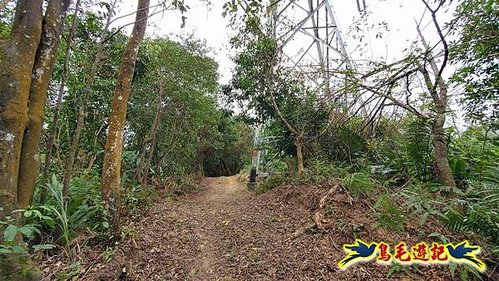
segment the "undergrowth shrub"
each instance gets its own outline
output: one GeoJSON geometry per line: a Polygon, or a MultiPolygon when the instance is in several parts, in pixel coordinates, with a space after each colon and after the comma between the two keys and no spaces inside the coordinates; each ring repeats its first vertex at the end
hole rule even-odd
{"type": "Polygon", "coordinates": [[[376,225],[386,230],[397,231],[395,232],[401,233],[405,229],[406,219],[404,215],[402,210],[395,204],[393,198],[387,194],[382,194],[378,199],[374,206],[377,213],[378,223],[377,221],[376,225]]]}
{"type": "Polygon", "coordinates": [[[405,137],[406,141],[405,143],[407,156],[407,166],[410,174],[421,180],[430,180],[432,175],[431,170],[432,169],[431,165],[433,157],[432,154],[432,147],[431,143],[432,139],[431,125],[429,121],[420,118],[416,118],[409,121],[407,125],[405,137]]]}
{"type": "Polygon", "coordinates": [[[279,187],[285,185],[290,181],[288,173],[278,172],[258,183],[256,188],[256,192],[259,193],[263,193],[268,191],[274,188],[279,187]]]}
{"type": "Polygon", "coordinates": [[[54,221],[52,218],[44,215],[37,209],[30,208],[25,210],[18,210],[14,213],[20,213],[25,218],[26,222],[21,227],[17,224],[15,219],[8,215],[4,220],[0,220],[0,229],[3,229],[3,240],[0,244],[0,258],[2,254],[25,254],[29,251],[36,251],[48,249],[52,249],[55,245],[47,243],[43,244],[36,243],[28,243],[34,240],[37,236],[41,235],[41,224],[46,223],[53,225],[54,221]],[[16,238],[23,237],[22,241],[16,238]]]}
{"type": "Polygon", "coordinates": [[[134,217],[140,216],[142,214],[152,205],[154,197],[154,186],[150,185],[128,184],[123,187],[121,195],[122,202],[126,207],[124,211],[123,215],[130,215],[134,217]]]}
{"type": "Polygon", "coordinates": [[[68,213],[70,217],[70,224],[72,229],[89,229],[98,234],[103,234],[107,233],[109,226],[104,215],[104,208],[101,197],[101,188],[100,176],[96,170],[90,170],[85,173],[78,176],[72,179],[69,192],[68,213]]]}
{"type": "Polygon", "coordinates": [[[345,185],[352,196],[356,197],[369,196],[375,191],[376,183],[370,176],[369,174],[361,172],[356,172],[346,176],[346,177],[342,179],[343,184],[345,185]]]}
{"type": "Polygon", "coordinates": [[[408,184],[405,188],[401,190],[401,196],[403,197],[406,210],[411,210],[413,216],[420,218],[418,220],[418,226],[423,226],[427,219],[431,216],[439,217],[442,215],[442,211],[446,205],[441,196],[438,196],[436,188],[438,187],[438,185],[427,183],[413,182],[408,184]]]}
{"type": "Polygon", "coordinates": [[[488,242],[492,244],[492,252],[499,256],[499,167],[489,167],[485,172],[485,176],[479,181],[470,181],[469,186],[466,191],[462,193],[461,198],[456,199],[460,203],[465,205],[461,208],[449,208],[442,217],[445,223],[451,230],[458,231],[470,231],[479,235],[488,242]]]}

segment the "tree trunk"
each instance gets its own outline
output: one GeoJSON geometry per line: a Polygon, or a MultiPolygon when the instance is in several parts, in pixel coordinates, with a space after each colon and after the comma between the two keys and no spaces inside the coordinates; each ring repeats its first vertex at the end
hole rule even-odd
{"type": "Polygon", "coordinates": [[[68,63],[69,65],[71,47],[76,29],[76,25],[78,20],[79,6],[81,1],[77,0],[75,6],[74,17],[71,26],[70,33],[67,40],[67,45],[65,50],[65,54],[62,74],[61,75],[61,80],[59,85],[54,115],[52,121],[50,125],[49,136],[47,141],[46,150],[45,160],[41,184],[41,191],[40,202],[44,203],[46,199],[46,185],[50,177],[50,169],[52,158],[52,151],[55,141],[57,134],[57,130],[64,91],[66,85],[66,81],[68,72],[68,63]]]}
{"type": "Polygon", "coordinates": [[[445,186],[456,187],[453,175],[448,162],[448,153],[447,142],[444,130],[445,116],[448,105],[448,87],[442,76],[443,71],[447,65],[449,54],[449,48],[436,17],[436,10],[433,10],[429,7],[427,2],[423,1],[431,13],[433,22],[440,38],[443,48],[443,57],[440,69],[437,65],[437,62],[431,51],[432,49],[426,41],[418,25],[417,32],[421,39],[423,45],[427,51],[426,55],[426,59],[435,75],[434,82],[432,82],[429,72],[424,65],[420,65],[420,70],[423,75],[426,86],[430,94],[434,104],[436,113],[433,120],[432,129],[435,163],[440,183],[445,186]]]}
{"type": "Polygon", "coordinates": [[[147,143],[147,139],[142,140],[144,141],[140,141],[138,142],[139,152],[140,150],[139,157],[139,162],[135,176],[135,178],[137,182],[141,182],[141,181],[143,177],[143,173],[146,155],[146,151],[147,151],[146,147],[147,143]]]}
{"type": "Polygon", "coordinates": [[[154,120],[151,129],[151,139],[150,143],[151,143],[149,151],[149,156],[147,159],[147,163],[144,169],[145,171],[144,176],[142,179],[142,185],[147,184],[147,179],[149,175],[149,169],[151,166],[152,159],[154,155],[154,150],[156,146],[156,136],[158,135],[159,125],[159,124],[161,120],[161,111],[163,100],[163,86],[160,82],[159,91],[158,102],[156,108],[156,115],[154,116],[154,120]]]}
{"type": "MultiPolygon", "coordinates": [[[[16,4],[16,11],[11,32],[9,38],[0,41],[0,61],[2,65],[0,69],[0,183],[0,220],[4,220],[5,216],[11,216],[19,220],[19,214],[11,212],[19,207],[18,189],[19,179],[19,171],[25,130],[28,123],[28,105],[30,97],[30,89],[33,79],[40,79],[44,71],[51,69],[52,65],[36,64],[40,69],[33,71],[37,55],[44,55],[37,52],[38,48],[42,48],[39,41],[42,36],[43,0],[18,0],[16,4]],[[32,79],[32,73],[36,74],[32,79]]],[[[1,254],[0,259],[0,280],[41,280],[41,273],[36,267],[32,266],[28,256],[23,254],[1,254]]],[[[4,236],[0,235],[0,244],[4,236]]],[[[4,226],[0,226],[1,234],[4,226]]]]}
{"type": "Polygon", "coordinates": [[[113,1],[109,12],[107,16],[106,23],[101,33],[94,59],[90,72],[86,80],[86,83],[78,113],[76,126],[71,143],[68,157],[66,163],[63,180],[63,193],[64,197],[67,197],[69,192],[69,186],[73,175],[74,165],[78,151],[81,134],[82,133],[85,119],[86,110],[88,103],[91,90],[92,91],[97,72],[103,57],[104,44],[114,11],[116,1],[113,1]]]}
{"type": "Polygon", "coordinates": [[[303,133],[304,132],[300,131],[292,126],[283,115],[278,106],[273,95],[271,95],[271,97],[272,105],[274,109],[278,116],[291,133],[295,136],[295,143],[297,151],[297,158],[298,170],[297,172],[299,176],[301,176],[304,170],[303,151],[304,140],[303,133]]]}
{"type": "Polygon", "coordinates": [[[95,154],[92,154],[89,159],[87,163],[86,169],[89,170],[91,170],[93,167],[95,161],[97,157],[95,154]]]}
{"type": "MultiPolygon", "coordinates": [[[[156,138],[160,123],[161,117],[162,102],[162,98],[164,94],[163,84],[160,81],[159,93],[157,101],[156,111],[150,131],[147,138],[145,142],[149,147],[149,153],[147,161],[145,165],[141,158],[141,162],[140,166],[141,170],[140,172],[142,176],[140,181],[142,185],[147,184],[148,176],[149,169],[151,164],[156,143],[156,138]]],[[[145,154],[146,148],[143,152],[144,154],[144,160],[145,158],[145,154]]],[[[142,154],[141,157],[142,159],[142,154]]]]}
{"type": "Polygon", "coordinates": [[[70,4],[70,0],[58,1],[60,0],[51,0],[48,4],[42,27],[42,34],[33,68],[31,84],[29,95],[28,122],[24,134],[20,160],[18,190],[19,207],[25,208],[32,203],[34,191],[38,174],[40,158],[39,155],[39,148],[48,89],[56,59],[60,36],[64,25],[66,12],[70,4]]]}
{"type": "Polygon", "coordinates": [[[437,171],[439,182],[444,186],[454,187],[456,186],[450,166],[448,160],[448,153],[447,142],[446,137],[444,131],[445,115],[438,112],[432,124],[433,142],[435,160],[435,164],[437,171]]]}
{"type": "Polygon", "coordinates": [[[131,36],[125,49],[120,65],[116,86],[114,92],[107,138],[105,149],[102,177],[102,196],[109,221],[112,226],[114,239],[119,239],[120,235],[120,190],[121,160],[124,130],[126,119],[127,103],[129,98],[134,70],[139,47],[145,34],[149,9],[149,0],[138,0],[136,18],[131,36]]]}
{"type": "Polygon", "coordinates": [[[144,169],[145,174],[144,172],[143,178],[141,182],[142,185],[146,185],[148,181],[149,170],[151,165],[153,156],[154,156],[154,152],[156,144],[156,138],[155,135],[151,141],[151,144],[147,162],[144,169]]]}
{"type": "Polygon", "coordinates": [[[298,169],[298,174],[300,177],[303,173],[304,169],[303,148],[303,144],[304,145],[303,141],[303,137],[301,134],[297,136],[296,135],[295,140],[297,161],[298,169]]]}
{"type": "Polygon", "coordinates": [[[158,162],[156,163],[155,170],[155,174],[157,178],[160,178],[161,168],[164,161],[164,156],[160,156],[158,162]]]}
{"type": "Polygon", "coordinates": [[[0,188],[0,220],[2,220],[18,207],[18,197],[17,193],[19,168],[23,135],[28,120],[27,111],[33,66],[42,30],[42,8],[43,0],[18,0],[16,8],[16,13],[11,34],[7,40],[0,42],[0,60],[2,64],[0,71],[0,188]]]}
{"type": "Polygon", "coordinates": [[[206,143],[206,128],[202,127],[200,130],[199,135],[199,143],[198,162],[198,172],[199,176],[204,177],[205,175],[204,167],[204,163],[206,148],[205,141],[206,143]]]}

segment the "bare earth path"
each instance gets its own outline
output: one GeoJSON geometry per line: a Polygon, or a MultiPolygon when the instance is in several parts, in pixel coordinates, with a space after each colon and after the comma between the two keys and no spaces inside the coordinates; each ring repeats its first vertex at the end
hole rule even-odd
{"type": "MultiPolygon", "coordinates": [[[[260,195],[247,191],[245,185],[234,177],[206,178],[201,182],[202,190],[174,199],[159,198],[145,216],[135,223],[121,244],[117,245],[109,262],[103,262],[100,256],[78,280],[412,280],[399,275],[392,278],[387,278],[388,267],[371,264],[363,264],[344,271],[338,270],[336,263],[343,255],[341,244],[353,242],[356,237],[391,237],[395,240],[404,238],[374,231],[370,226],[373,218],[359,219],[366,216],[362,205],[352,209],[351,203],[340,191],[331,196],[331,212],[336,218],[330,220],[330,227],[322,232],[313,227],[298,235],[297,231],[311,224],[314,210],[328,189],[314,186],[279,188],[260,195]]],[[[437,280],[449,280],[429,267],[419,278],[437,280]]]]}

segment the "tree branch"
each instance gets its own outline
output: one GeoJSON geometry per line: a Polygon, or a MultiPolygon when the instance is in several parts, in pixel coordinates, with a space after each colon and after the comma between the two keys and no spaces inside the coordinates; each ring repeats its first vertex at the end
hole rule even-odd
{"type": "MultiPolygon", "coordinates": [[[[434,57],[429,58],[429,62],[432,68],[435,73],[435,83],[432,88],[433,91],[436,91],[437,85],[443,90],[447,88],[444,81],[443,82],[442,75],[444,70],[448,62],[449,54],[449,47],[442,30],[436,18],[436,13],[443,4],[442,0],[436,10],[432,10],[426,0],[421,0],[425,5],[431,13],[433,23],[436,29],[444,50],[443,61],[439,69],[437,66],[434,57]]],[[[421,31],[417,25],[418,32],[424,45],[427,50],[429,50],[429,46],[426,41],[422,35],[421,31]]]]}

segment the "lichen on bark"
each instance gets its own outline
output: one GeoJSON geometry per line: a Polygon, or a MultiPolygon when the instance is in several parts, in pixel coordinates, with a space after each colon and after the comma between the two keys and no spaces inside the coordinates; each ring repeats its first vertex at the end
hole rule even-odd
{"type": "Polygon", "coordinates": [[[144,37],[147,24],[147,19],[149,12],[149,0],[138,0],[136,17],[132,33],[127,44],[120,64],[117,81],[114,92],[110,116],[110,121],[106,143],[102,175],[102,195],[104,203],[112,229],[114,240],[119,239],[120,235],[120,194],[121,160],[124,128],[126,117],[127,105],[131,90],[131,83],[134,72],[137,55],[139,47],[144,37]]]}

